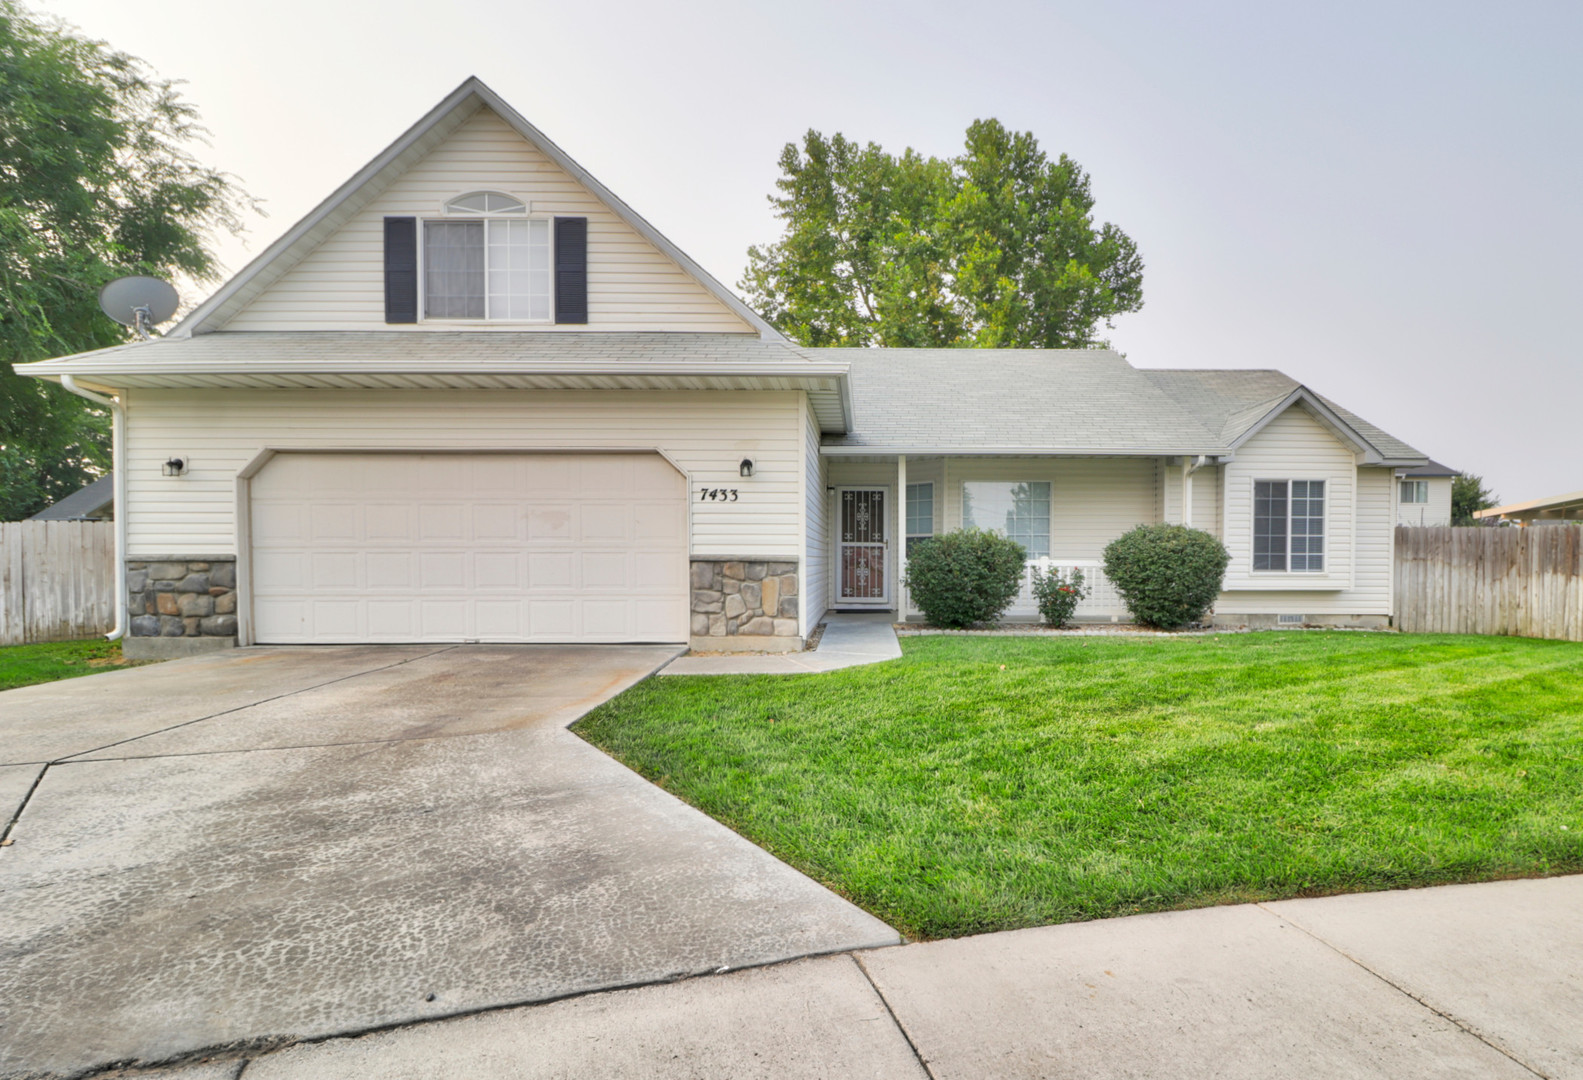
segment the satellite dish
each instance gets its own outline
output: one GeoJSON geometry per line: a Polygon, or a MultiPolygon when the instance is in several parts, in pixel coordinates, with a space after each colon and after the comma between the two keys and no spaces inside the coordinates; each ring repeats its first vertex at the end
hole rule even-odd
{"type": "Polygon", "coordinates": [[[150,328],[171,318],[179,307],[179,298],[173,286],[163,280],[146,276],[130,276],[117,279],[105,285],[99,292],[99,303],[104,313],[117,322],[134,328],[142,338],[148,338],[150,328]]]}

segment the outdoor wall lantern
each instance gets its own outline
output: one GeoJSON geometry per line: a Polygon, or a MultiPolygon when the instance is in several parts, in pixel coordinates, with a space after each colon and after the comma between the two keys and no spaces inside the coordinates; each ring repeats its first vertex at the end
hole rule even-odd
{"type": "Polygon", "coordinates": [[[166,476],[180,476],[185,474],[188,466],[188,462],[182,458],[176,457],[171,457],[162,465],[162,474],[166,476]]]}
{"type": "Polygon", "coordinates": [[[754,472],[754,463],[752,459],[745,458],[740,462],[739,469],[739,473],[742,478],[749,478],[753,476],[754,472]]]}

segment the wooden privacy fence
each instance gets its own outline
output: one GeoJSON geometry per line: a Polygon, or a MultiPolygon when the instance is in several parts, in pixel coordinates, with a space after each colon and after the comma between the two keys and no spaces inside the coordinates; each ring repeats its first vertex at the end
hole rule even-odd
{"type": "Polygon", "coordinates": [[[1546,526],[1522,528],[1404,527],[1395,530],[1395,609],[1398,626],[1404,631],[1504,635],[1583,641],[1583,527],[1546,526]]]}
{"type": "Polygon", "coordinates": [[[48,521],[0,522],[0,645],[92,637],[114,628],[116,579],[114,560],[114,523],[106,522],[48,521]]]}

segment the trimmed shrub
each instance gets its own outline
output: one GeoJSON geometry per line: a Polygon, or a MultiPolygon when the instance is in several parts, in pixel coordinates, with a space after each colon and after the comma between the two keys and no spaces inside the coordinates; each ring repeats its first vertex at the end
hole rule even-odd
{"type": "Polygon", "coordinates": [[[1023,546],[993,531],[969,529],[939,535],[917,546],[909,556],[905,580],[913,602],[933,626],[959,628],[995,621],[1019,593],[1026,562],[1026,552],[1023,546]]]}
{"type": "Polygon", "coordinates": [[[1046,575],[1036,566],[1032,571],[1032,591],[1043,619],[1052,626],[1059,628],[1067,624],[1071,619],[1079,602],[1089,595],[1084,585],[1084,576],[1081,570],[1074,569],[1069,579],[1058,570],[1046,575]]]}
{"type": "Polygon", "coordinates": [[[1230,555],[1220,541],[1208,533],[1181,525],[1162,524],[1139,526],[1109,544],[1104,553],[1104,570],[1137,622],[1164,629],[1175,629],[1200,620],[1209,610],[1218,595],[1230,555]]]}

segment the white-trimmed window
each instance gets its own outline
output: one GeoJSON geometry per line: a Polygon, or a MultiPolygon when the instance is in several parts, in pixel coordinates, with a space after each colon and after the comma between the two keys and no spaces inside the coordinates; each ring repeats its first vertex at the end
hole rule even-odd
{"type": "Polygon", "coordinates": [[[979,528],[997,531],[1023,545],[1030,559],[1049,556],[1051,529],[1051,482],[1035,481],[1014,483],[987,481],[963,482],[962,497],[963,528],[979,528]]]}
{"type": "Polygon", "coordinates": [[[423,277],[424,317],[429,319],[547,321],[553,317],[551,219],[528,217],[526,204],[500,192],[482,191],[464,194],[446,204],[444,218],[423,221],[423,277]]]}
{"type": "Polygon", "coordinates": [[[1324,571],[1325,521],[1325,480],[1256,480],[1254,486],[1253,570],[1275,572],[1320,572],[1324,571]]]}
{"type": "Polygon", "coordinates": [[[1428,504],[1428,480],[1409,480],[1401,481],[1400,488],[1400,501],[1404,504],[1428,504]]]}
{"type": "Polygon", "coordinates": [[[906,484],[905,545],[909,557],[918,543],[933,537],[934,505],[933,482],[906,484]]]}

